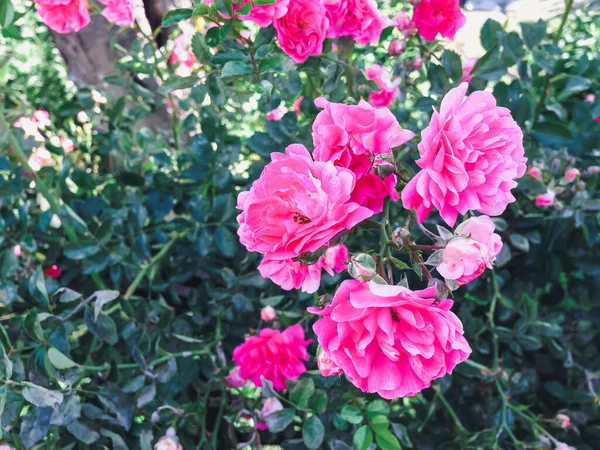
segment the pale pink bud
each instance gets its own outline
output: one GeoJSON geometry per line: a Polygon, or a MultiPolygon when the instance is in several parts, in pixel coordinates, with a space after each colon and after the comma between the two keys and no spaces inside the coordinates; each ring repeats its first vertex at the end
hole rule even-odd
{"type": "Polygon", "coordinates": [[[183,447],[179,443],[174,428],[169,428],[166,433],[166,435],[161,438],[154,446],[154,450],[183,450],[183,447]]]}
{"type": "Polygon", "coordinates": [[[261,310],[260,317],[261,315],[261,320],[266,321],[272,321],[276,319],[276,313],[275,309],[271,306],[266,306],[261,310]]]}
{"type": "Polygon", "coordinates": [[[398,56],[402,54],[406,48],[406,43],[403,41],[399,39],[395,39],[390,42],[390,43],[388,47],[388,51],[389,55],[394,56],[398,56]]]}
{"type": "Polygon", "coordinates": [[[231,371],[225,378],[225,379],[231,387],[242,387],[246,385],[248,381],[240,376],[239,371],[239,366],[235,366],[231,371]]]}
{"type": "Polygon", "coordinates": [[[398,247],[400,247],[414,243],[414,240],[410,232],[407,228],[401,227],[397,227],[392,233],[391,239],[394,244],[398,247]]]}
{"type": "Polygon", "coordinates": [[[565,180],[570,183],[576,180],[576,178],[580,175],[580,171],[576,168],[569,168],[565,173],[565,180]]]}
{"type": "Polygon", "coordinates": [[[108,101],[107,100],[101,93],[96,90],[92,90],[91,93],[92,99],[93,99],[95,103],[102,104],[106,103],[108,101]]]}
{"type": "Polygon", "coordinates": [[[413,60],[412,65],[413,69],[418,70],[419,70],[422,68],[424,60],[420,57],[415,57],[413,60]]]}
{"type": "Polygon", "coordinates": [[[376,157],[373,162],[373,170],[379,177],[384,178],[388,177],[396,172],[396,166],[392,156],[385,154],[381,154],[376,157]]]}
{"type": "Polygon", "coordinates": [[[376,264],[374,260],[370,255],[363,253],[352,256],[350,262],[348,266],[348,271],[351,276],[356,279],[362,281],[369,281],[375,277],[377,273],[376,270],[376,264]]]}
{"type": "Polygon", "coordinates": [[[575,448],[570,446],[566,443],[558,443],[555,450],[576,450],[575,448]]]}
{"type": "Polygon", "coordinates": [[[565,429],[569,428],[571,421],[570,417],[568,415],[562,414],[557,414],[556,418],[555,418],[557,425],[561,428],[565,429]]]}
{"type": "Polygon", "coordinates": [[[590,103],[594,103],[595,99],[595,95],[593,94],[587,94],[585,98],[585,102],[590,103]]]}
{"type": "MultiPolygon", "coordinates": [[[[16,257],[20,257],[23,255],[21,246],[19,245],[15,245],[13,249],[13,252],[16,257]]],[[[1,450],[1,447],[0,449],[1,450]]]]}
{"type": "Polygon", "coordinates": [[[556,195],[553,191],[547,191],[546,193],[537,195],[535,204],[539,207],[548,207],[554,204],[556,195]]]}
{"type": "Polygon", "coordinates": [[[51,125],[50,116],[47,110],[37,110],[33,112],[33,117],[35,121],[40,128],[44,128],[49,126],[51,125]]]}
{"type": "Polygon", "coordinates": [[[79,112],[78,112],[76,117],[77,121],[83,124],[89,121],[89,117],[87,113],[85,111],[81,111],[79,112]]]}
{"type": "Polygon", "coordinates": [[[60,145],[65,152],[68,153],[72,152],[74,149],[74,143],[71,139],[62,137],[60,137],[60,145]]]}
{"type": "Polygon", "coordinates": [[[277,121],[281,120],[288,111],[287,107],[286,107],[282,104],[281,103],[278,107],[268,113],[267,118],[268,120],[273,121],[277,121]]]}
{"type": "Polygon", "coordinates": [[[540,169],[536,167],[530,167],[527,171],[528,174],[534,178],[541,181],[542,179],[542,173],[540,169]]]}
{"type": "Polygon", "coordinates": [[[342,369],[336,365],[322,348],[320,348],[320,352],[317,359],[318,367],[322,375],[327,377],[330,376],[334,376],[342,373],[342,369]]]}

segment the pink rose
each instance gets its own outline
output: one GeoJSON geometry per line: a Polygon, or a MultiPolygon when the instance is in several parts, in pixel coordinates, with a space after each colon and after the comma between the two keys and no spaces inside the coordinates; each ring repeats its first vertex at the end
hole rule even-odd
{"type": "MultiPolygon", "coordinates": [[[[266,5],[254,5],[254,1],[250,14],[237,16],[241,20],[248,20],[254,22],[262,28],[268,27],[274,20],[282,18],[287,13],[290,0],[275,0],[274,3],[266,5]]],[[[233,9],[237,10],[248,2],[248,0],[244,0],[239,6],[234,4],[233,9]]]]}
{"type": "Polygon", "coordinates": [[[437,266],[437,270],[446,280],[456,280],[459,286],[468,283],[478,277],[484,272],[486,267],[492,269],[492,264],[502,247],[502,242],[500,236],[494,233],[495,226],[492,220],[487,216],[479,216],[470,218],[458,226],[455,231],[456,236],[449,241],[443,252],[443,261],[437,266]]]}
{"type": "Polygon", "coordinates": [[[261,309],[261,311],[260,316],[262,321],[271,321],[275,320],[277,316],[276,313],[275,309],[271,306],[266,306],[261,309]]]}
{"type": "Polygon", "coordinates": [[[292,108],[293,111],[296,112],[297,116],[300,116],[301,114],[301,106],[303,99],[304,101],[304,96],[300,96],[297,100],[294,101],[292,108]]]}
{"type": "Polygon", "coordinates": [[[402,54],[406,48],[406,43],[403,41],[399,39],[395,39],[390,42],[390,43],[388,47],[388,54],[392,56],[398,56],[402,54]]]}
{"type": "Polygon", "coordinates": [[[342,369],[337,366],[331,359],[326,352],[321,349],[320,353],[317,359],[318,367],[321,375],[326,377],[330,376],[334,376],[343,373],[342,369]]]}
{"type": "Polygon", "coordinates": [[[470,82],[472,79],[471,73],[476,64],[478,60],[477,58],[471,57],[464,57],[466,58],[462,58],[462,67],[463,73],[461,81],[466,82],[470,82]]]}
{"type": "Polygon", "coordinates": [[[576,168],[569,168],[565,173],[565,180],[569,183],[575,181],[580,174],[580,171],[576,168]]]}
{"type": "Polygon", "coordinates": [[[41,168],[52,165],[53,161],[51,153],[43,146],[40,146],[32,152],[29,158],[28,163],[35,173],[41,169],[41,168]]]}
{"type": "Polygon", "coordinates": [[[307,252],[314,252],[323,247],[329,245],[330,241],[340,233],[351,228],[372,215],[372,211],[357,204],[349,199],[355,184],[355,176],[350,170],[335,167],[332,162],[313,161],[307,149],[303,145],[295,144],[288,147],[285,154],[271,153],[272,161],[264,169],[259,179],[254,182],[250,190],[239,194],[237,208],[243,211],[238,217],[240,242],[250,251],[257,251],[275,259],[295,258],[307,252]]]}
{"type": "Polygon", "coordinates": [[[370,92],[369,99],[371,104],[376,107],[389,107],[398,97],[400,93],[399,87],[400,79],[393,81],[391,79],[391,75],[387,69],[377,65],[369,67],[366,71],[366,77],[370,80],[374,80],[379,88],[380,92],[370,92]]]}
{"type": "Polygon", "coordinates": [[[535,202],[536,206],[545,208],[550,206],[554,204],[556,195],[553,191],[547,191],[546,193],[542,194],[538,194],[535,202]]]}
{"type": "Polygon", "coordinates": [[[259,271],[264,278],[268,278],[285,290],[300,289],[304,292],[313,293],[319,289],[323,269],[332,276],[336,272],[342,272],[346,267],[344,263],[348,261],[348,252],[347,248],[343,243],[339,245],[329,248],[319,259],[315,264],[306,265],[294,259],[286,258],[279,260],[267,254],[258,267],[259,271]]]}
{"type": "Polygon", "coordinates": [[[22,251],[22,247],[19,245],[15,245],[13,248],[13,254],[17,257],[22,257],[23,253],[22,251]]]}
{"type": "Polygon", "coordinates": [[[398,201],[399,196],[395,188],[397,180],[396,175],[391,175],[383,179],[376,175],[372,169],[372,162],[377,155],[392,155],[392,149],[401,146],[415,135],[410,131],[403,130],[392,113],[386,108],[376,109],[363,100],[356,106],[332,103],[322,98],[315,100],[315,106],[325,109],[316,118],[313,127],[314,158],[318,161],[330,161],[336,166],[350,169],[355,175],[357,182],[352,194],[352,200],[376,213],[383,211],[384,198],[390,197],[394,201],[398,201]]]}
{"type": "Polygon", "coordinates": [[[43,274],[46,276],[50,278],[58,278],[60,277],[62,273],[62,269],[56,265],[53,265],[43,270],[43,274]]]}
{"type": "Polygon", "coordinates": [[[585,102],[590,103],[594,103],[595,99],[595,95],[593,94],[587,94],[585,97],[585,102]]]}
{"type": "Polygon", "coordinates": [[[577,450],[573,447],[572,447],[565,443],[558,443],[555,450],[577,450]]]}
{"type": "Polygon", "coordinates": [[[424,61],[424,59],[418,56],[413,59],[412,64],[413,69],[418,70],[419,70],[422,68],[424,61]]]}
{"type": "Polygon", "coordinates": [[[527,160],[524,155],[523,134],[507,108],[498,107],[492,94],[484,91],[477,91],[465,97],[469,84],[464,83],[449,91],[442,101],[440,111],[434,111],[430,124],[422,132],[422,142],[418,145],[420,157],[416,164],[423,169],[408,182],[402,193],[403,206],[407,209],[416,208],[418,221],[422,223],[433,207],[439,210],[441,216],[448,225],[453,226],[459,213],[464,214],[470,210],[493,216],[501,214],[509,203],[516,201],[510,190],[517,186],[516,180],[525,173],[527,160]]]}
{"type": "Polygon", "coordinates": [[[169,57],[169,64],[172,65],[178,64],[175,70],[175,74],[183,77],[192,75],[192,67],[196,64],[197,60],[193,53],[189,49],[188,41],[185,35],[181,34],[174,41],[174,47],[169,57]]]}
{"type": "Polygon", "coordinates": [[[340,286],[331,303],[322,310],[312,307],[308,311],[323,317],[312,326],[320,345],[335,365],[342,369],[351,382],[364,392],[377,393],[385,399],[391,399],[414,395],[430,385],[431,381],[450,373],[457,364],[466,359],[472,351],[463,336],[462,322],[450,311],[453,301],[446,299],[439,301],[435,300],[436,286],[414,292],[405,287],[392,285],[380,285],[373,282],[365,283],[353,280],[346,280],[340,286]]]}
{"type": "Polygon", "coordinates": [[[135,0],[98,0],[106,6],[102,13],[103,16],[110,22],[120,27],[133,27],[135,20],[135,0]]]}
{"type": "Polygon", "coordinates": [[[262,387],[261,376],[273,383],[273,387],[277,390],[287,389],[286,381],[296,379],[307,370],[303,361],[308,361],[308,354],[306,348],[313,340],[304,340],[304,329],[299,325],[292,325],[283,331],[267,328],[263,328],[258,335],[247,337],[245,341],[234,349],[232,360],[239,366],[239,374],[242,378],[250,380],[258,387],[262,387]]]}
{"type": "Polygon", "coordinates": [[[281,120],[288,111],[287,107],[284,106],[286,105],[280,104],[278,107],[270,111],[267,116],[267,120],[276,121],[277,121],[281,120]]]}
{"type": "Polygon", "coordinates": [[[59,139],[60,145],[66,153],[71,153],[74,149],[74,143],[71,139],[67,138],[65,138],[61,136],[59,139]]]}
{"type": "Polygon", "coordinates": [[[89,115],[84,111],[83,110],[79,112],[78,112],[76,116],[77,121],[83,124],[84,123],[88,122],[90,119],[89,115]]]}
{"type": "Polygon", "coordinates": [[[177,440],[176,436],[165,436],[160,438],[158,442],[154,445],[154,450],[183,450],[182,446],[177,440]]]}
{"type": "Polygon", "coordinates": [[[43,22],[51,29],[61,34],[65,34],[78,31],[87,26],[90,21],[90,17],[88,9],[88,0],[34,0],[40,5],[38,12],[43,22]]]}
{"type": "Polygon", "coordinates": [[[560,428],[565,429],[569,428],[571,423],[571,420],[569,416],[564,414],[557,414],[556,418],[555,419],[557,424],[560,428]]]}
{"type": "Polygon", "coordinates": [[[235,366],[231,371],[225,378],[226,382],[228,383],[230,387],[241,387],[245,386],[248,382],[249,381],[245,379],[240,376],[239,371],[239,366],[235,366]]]}
{"type": "Polygon", "coordinates": [[[327,34],[327,38],[336,38],[344,36],[348,36],[362,45],[378,42],[383,29],[387,24],[387,19],[377,10],[377,3],[373,0],[333,0],[324,2],[330,24],[327,34]]]}
{"type": "Polygon", "coordinates": [[[34,120],[37,124],[39,128],[45,128],[51,125],[50,116],[47,110],[36,110],[33,114],[33,118],[34,120]]]}
{"type": "Polygon", "coordinates": [[[596,122],[599,123],[600,123],[600,116],[597,116],[596,118],[596,122]]]}
{"type": "Polygon", "coordinates": [[[540,169],[536,167],[531,167],[527,170],[527,174],[540,181],[542,180],[542,173],[540,169]]]}
{"type": "Polygon", "coordinates": [[[44,138],[39,131],[37,120],[24,116],[17,119],[13,125],[16,128],[21,128],[24,132],[24,138],[32,137],[39,142],[43,142],[44,138]]]}
{"type": "Polygon", "coordinates": [[[393,25],[397,27],[403,33],[405,37],[410,36],[416,29],[416,27],[410,16],[407,12],[400,12],[392,19],[393,25]]]}
{"type": "Polygon", "coordinates": [[[105,104],[107,101],[106,97],[104,97],[101,93],[96,90],[91,90],[91,96],[95,103],[100,104],[105,104]]]}
{"type": "Polygon", "coordinates": [[[413,21],[417,28],[419,34],[429,41],[433,41],[438,33],[442,36],[453,40],[456,33],[466,22],[466,18],[460,9],[459,0],[423,0],[414,8],[413,21]]]}
{"type": "Polygon", "coordinates": [[[277,39],[283,51],[287,54],[297,63],[303,63],[310,55],[321,55],[323,44],[329,24],[324,6],[319,2],[311,0],[290,0],[287,14],[273,21],[277,34],[277,39]]]}
{"type": "Polygon", "coordinates": [[[13,448],[7,445],[0,445],[0,450],[13,450],[13,448]]]}

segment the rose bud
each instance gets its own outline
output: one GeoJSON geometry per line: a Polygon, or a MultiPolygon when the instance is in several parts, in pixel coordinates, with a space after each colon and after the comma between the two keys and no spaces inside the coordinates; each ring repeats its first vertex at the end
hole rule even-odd
{"type": "Polygon", "coordinates": [[[376,268],[376,264],[374,260],[371,256],[367,254],[361,253],[362,254],[353,255],[348,266],[348,272],[353,278],[364,282],[369,281],[375,277],[377,273],[376,268]]]}
{"type": "Polygon", "coordinates": [[[384,178],[388,177],[396,172],[396,166],[393,160],[393,155],[382,154],[377,156],[374,160],[373,165],[373,170],[379,177],[384,178]]]}
{"type": "Polygon", "coordinates": [[[406,44],[403,40],[397,39],[393,39],[390,43],[388,47],[388,54],[392,56],[398,56],[402,54],[406,48],[406,44]]]}
{"type": "Polygon", "coordinates": [[[402,247],[406,245],[410,245],[414,243],[414,240],[410,232],[407,228],[401,227],[397,227],[392,233],[391,238],[393,243],[398,247],[402,247]]]}

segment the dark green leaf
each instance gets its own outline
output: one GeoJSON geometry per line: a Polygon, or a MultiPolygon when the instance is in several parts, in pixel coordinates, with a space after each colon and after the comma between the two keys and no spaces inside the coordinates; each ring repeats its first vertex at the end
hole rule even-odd
{"type": "Polygon", "coordinates": [[[89,445],[98,440],[100,436],[97,432],[93,431],[89,426],[82,422],[77,420],[67,425],[67,430],[80,441],[88,445],[89,445]]]}
{"type": "Polygon", "coordinates": [[[355,431],[353,438],[354,447],[358,450],[368,450],[373,442],[373,432],[369,429],[367,425],[363,425],[355,431]]]}
{"type": "Polygon", "coordinates": [[[546,34],[546,23],[541,19],[539,19],[538,22],[524,22],[520,23],[523,39],[528,48],[532,48],[540,43],[546,34]]]}
{"type": "Polygon", "coordinates": [[[305,378],[298,381],[290,391],[290,398],[293,403],[298,406],[305,409],[308,405],[310,399],[314,392],[315,388],[314,381],[310,378],[305,378]]]}
{"type": "Polygon", "coordinates": [[[221,77],[233,77],[246,75],[252,73],[253,71],[252,67],[242,62],[238,61],[228,61],[223,67],[221,73],[221,77]]]}
{"type": "Polygon", "coordinates": [[[463,71],[462,68],[462,64],[460,56],[455,52],[451,50],[445,50],[442,55],[442,63],[450,77],[456,81],[461,80],[463,71]]]}
{"type": "Polygon", "coordinates": [[[503,31],[502,25],[496,21],[492,19],[488,19],[484,24],[481,30],[480,39],[481,37],[481,43],[484,49],[488,51],[498,44],[498,32],[502,33],[503,31]]]}
{"type": "Polygon", "coordinates": [[[181,77],[176,75],[172,75],[161,85],[159,89],[159,93],[163,94],[167,94],[175,90],[187,89],[193,87],[200,82],[199,77],[194,75],[185,77],[181,77]]]}
{"type": "Polygon", "coordinates": [[[188,19],[192,17],[193,11],[192,9],[185,8],[176,9],[167,12],[163,19],[161,26],[165,28],[180,22],[188,19]]]}
{"type": "Polygon", "coordinates": [[[29,402],[38,407],[52,407],[55,405],[60,405],[63,401],[64,398],[62,393],[58,391],[49,390],[43,387],[25,381],[21,383],[24,385],[22,392],[23,397],[29,402]]]}
{"type": "Polygon", "coordinates": [[[284,410],[277,411],[267,416],[266,421],[269,430],[274,433],[277,433],[282,431],[286,428],[292,423],[295,412],[294,409],[282,409],[284,410]]]}
{"type": "Polygon", "coordinates": [[[101,339],[110,345],[115,345],[118,340],[116,325],[112,318],[104,314],[99,314],[97,320],[94,319],[94,313],[90,307],[86,307],[84,316],[86,325],[91,333],[95,336],[101,339]]]}
{"type": "Polygon", "coordinates": [[[313,415],[308,418],[304,422],[302,431],[303,441],[306,447],[310,449],[318,449],[323,441],[325,433],[325,429],[323,424],[317,415],[313,415]]]}
{"type": "Polygon", "coordinates": [[[352,424],[360,424],[363,420],[363,416],[359,408],[355,406],[351,405],[345,405],[341,411],[341,417],[346,421],[352,424]]]}
{"type": "Polygon", "coordinates": [[[56,368],[60,370],[71,368],[78,365],[74,362],[67,356],[55,348],[51,347],[53,348],[48,349],[48,357],[52,365],[56,368]]]}

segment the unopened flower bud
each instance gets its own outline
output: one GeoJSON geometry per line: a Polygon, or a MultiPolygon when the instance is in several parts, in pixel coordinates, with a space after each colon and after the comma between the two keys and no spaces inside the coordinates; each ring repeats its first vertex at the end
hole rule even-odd
{"type": "Polygon", "coordinates": [[[571,421],[570,417],[564,414],[557,414],[556,418],[555,418],[557,425],[561,428],[565,429],[569,428],[571,421]]]}
{"type": "Polygon", "coordinates": [[[578,181],[575,186],[576,190],[579,191],[585,191],[586,187],[586,186],[585,182],[581,181],[578,181]]]}
{"type": "Polygon", "coordinates": [[[412,6],[416,6],[422,1],[420,0],[409,0],[409,2],[412,6]]]}
{"type": "Polygon", "coordinates": [[[165,435],[154,445],[154,450],[183,450],[177,438],[175,430],[171,426],[167,431],[165,435]]]}
{"type": "Polygon", "coordinates": [[[160,419],[160,415],[159,411],[154,411],[151,416],[151,420],[153,424],[154,424],[158,423],[160,419]]]}
{"type": "Polygon", "coordinates": [[[584,175],[588,177],[595,176],[599,174],[600,174],[600,166],[590,166],[585,170],[584,175]]]}
{"type": "Polygon", "coordinates": [[[377,273],[375,261],[370,255],[363,253],[352,256],[348,268],[348,272],[353,278],[364,282],[369,281],[375,277],[377,273]]]}
{"type": "Polygon", "coordinates": [[[411,245],[414,241],[413,237],[408,229],[403,227],[397,227],[392,233],[391,238],[393,243],[398,247],[402,247],[406,245],[411,245]]]}
{"type": "Polygon", "coordinates": [[[422,68],[424,60],[423,59],[423,58],[417,56],[417,57],[414,58],[412,62],[412,66],[414,70],[419,70],[422,68]]]}
{"type": "Polygon", "coordinates": [[[373,162],[373,169],[376,174],[381,178],[385,178],[392,174],[396,172],[396,166],[393,160],[393,155],[382,154],[377,156],[373,162]]]}
{"type": "Polygon", "coordinates": [[[317,361],[319,370],[322,376],[328,377],[329,376],[333,376],[342,373],[342,369],[335,364],[323,349],[322,347],[319,347],[317,361]]]}
{"type": "Polygon", "coordinates": [[[276,319],[276,313],[275,309],[271,306],[268,305],[268,306],[263,307],[260,314],[261,318],[261,320],[266,321],[272,321],[276,319]]]}
{"type": "Polygon", "coordinates": [[[390,43],[388,47],[388,51],[389,55],[394,56],[398,56],[402,54],[406,48],[406,44],[403,40],[397,39],[393,39],[390,43]]]}

